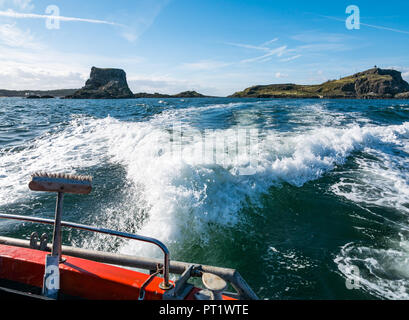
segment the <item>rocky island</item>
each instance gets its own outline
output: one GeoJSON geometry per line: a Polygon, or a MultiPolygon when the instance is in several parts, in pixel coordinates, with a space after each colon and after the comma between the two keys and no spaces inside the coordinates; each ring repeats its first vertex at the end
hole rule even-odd
{"type": "Polygon", "coordinates": [[[68,95],[72,95],[74,92],[78,90],[79,89],[68,89],[46,90],[8,90],[0,89],[0,97],[25,97],[29,99],[42,98],[60,97],[64,97],[68,95]]]}
{"type": "Polygon", "coordinates": [[[90,77],[87,81],[84,87],[65,97],[67,99],[120,99],[143,98],[191,98],[208,97],[194,91],[187,91],[172,95],[156,93],[151,94],[149,93],[141,93],[133,94],[129,88],[127,83],[125,70],[119,69],[115,69],[109,68],[105,69],[94,67],[92,67],[90,77]]]}
{"type": "Polygon", "coordinates": [[[52,99],[56,97],[49,95],[40,95],[42,96],[36,95],[29,95],[25,98],[30,99],[52,99]]]}
{"type": "Polygon", "coordinates": [[[152,94],[143,92],[142,93],[138,93],[133,96],[136,98],[208,98],[211,96],[206,96],[199,93],[195,91],[186,91],[174,95],[155,93],[152,94]]]}
{"type": "Polygon", "coordinates": [[[199,93],[195,91],[186,91],[173,95],[173,97],[178,98],[208,98],[212,96],[206,96],[199,93]]]}
{"type": "Polygon", "coordinates": [[[86,82],[85,86],[65,98],[72,99],[124,99],[133,98],[134,96],[128,86],[126,78],[126,74],[124,70],[120,69],[105,68],[105,69],[94,67],[91,68],[90,78],[86,82]]]}
{"type": "Polygon", "coordinates": [[[237,92],[229,97],[243,97],[262,98],[324,98],[329,99],[333,98],[354,99],[409,99],[409,84],[402,79],[401,72],[395,70],[385,69],[381,69],[376,67],[338,80],[331,80],[319,85],[276,84],[268,85],[261,85],[250,87],[240,92],[237,92]]]}

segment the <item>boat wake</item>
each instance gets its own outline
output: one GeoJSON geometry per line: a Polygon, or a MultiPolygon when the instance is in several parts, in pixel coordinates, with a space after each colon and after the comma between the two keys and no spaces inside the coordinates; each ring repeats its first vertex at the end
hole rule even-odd
{"type": "MultiPolygon", "coordinates": [[[[51,172],[91,173],[99,167],[118,165],[124,170],[123,193],[119,198],[121,202],[103,204],[100,222],[111,228],[138,233],[160,239],[176,252],[190,245],[189,239],[195,238],[195,245],[209,241],[209,229],[236,227],[247,217],[241,213],[246,206],[260,206],[259,198],[273,186],[288,184],[299,187],[310,181],[319,179],[335,169],[339,170],[352,157],[355,167],[345,171],[342,178],[331,186],[331,192],[351,202],[398,210],[403,214],[409,213],[409,175],[407,154],[409,150],[409,121],[399,125],[353,124],[339,128],[335,126],[317,126],[297,131],[263,130],[247,121],[245,134],[240,138],[240,123],[227,129],[199,130],[185,121],[176,128],[173,114],[164,112],[147,121],[137,122],[121,121],[108,116],[102,119],[85,116],[76,116],[64,127],[36,137],[23,147],[3,148],[0,155],[0,207],[28,203],[40,195],[27,192],[26,183],[31,173],[46,169],[51,172]]],[[[402,240],[397,246],[384,249],[367,247],[352,243],[342,247],[335,261],[341,273],[348,277],[348,266],[357,265],[361,268],[361,286],[379,296],[389,298],[407,298],[409,273],[405,265],[409,258],[406,241],[402,240]]],[[[152,248],[131,242],[119,243],[118,251],[129,254],[157,256],[161,253],[152,248]]],[[[94,192],[99,192],[105,185],[95,180],[94,192]]],[[[88,246],[95,246],[97,238],[87,238],[88,246]]],[[[408,230],[409,225],[402,223],[396,228],[408,230]]],[[[99,241],[99,247],[111,244],[99,241]]],[[[205,110],[216,109],[220,106],[210,106],[205,110]]],[[[229,108],[236,108],[238,104],[231,104],[229,108]]]]}

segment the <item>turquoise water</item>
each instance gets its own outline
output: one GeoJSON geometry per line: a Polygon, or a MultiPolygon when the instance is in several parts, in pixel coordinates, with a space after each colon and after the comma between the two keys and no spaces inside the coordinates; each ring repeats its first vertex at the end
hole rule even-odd
{"type": "MultiPolygon", "coordinates": [[[[66,195],[64,206],[64,220],[111,228],[156,237],[169,246],[172,259],[235,268],[239,271],[259,296],[264,299],[409,299],[409,293],[409,105],[408,101],[232,99],[145,99],[123,100],[30,100],[15,98],[1,98],[0,106],[0,213],[54,217],[55,194],[30,192],[27,186],[31,172],[42,171],[88,174],[94,176],[92,193],[88,196],[66,195]],[[349,281],[358,270],[354,287],[348,290],[349,281]]],[[[160,252],[150,246],[67,229],[64,233],[64,244],[139,255],[160,256],[160,252]]],[[[0,235],[28,238],[33,230],[50,233],[49,227],[9,221],[0,221],[0,235]]]]}

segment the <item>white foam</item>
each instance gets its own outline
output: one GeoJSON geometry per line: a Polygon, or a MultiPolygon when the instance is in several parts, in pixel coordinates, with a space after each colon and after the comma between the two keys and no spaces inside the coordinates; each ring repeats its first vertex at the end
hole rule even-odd
{"type": "MultiPolygon", "coordinates": [[[[334,193],[360,205],[368,207],[391,210],[396,214],[402,215],[404,219],[390,219],[386,214],[381,217],[384,222],[396,229],[396,233],[409,230],[409,225],[405,222],[409,213],[409,160],[407,156],[409,141],[409,135],[408,122],[401,125],[382,127],[370,127],[365,129],[372,137],[372,143],[366,144],[362,150],[365,156],[358,157],[353,160],[357,166],[351,171],[342,172],[340,180],[331,187],[334,193]]],[[[335,261],[341,273],[348,279],[353,268],[358,267],[360,274],[357,280],[361,289],[381,298],[394,299],[409,299],[409,247],[407,238],[402,235],[399,243],[385,236],[383,240],[384,246],[378,248],[375,244],[371,247],[354,243],[349,243],[342,248],[335,261]]],[[[364,228],[355,228],[364,234],[373,237],[372,233],[364,228]]],[[[367,212],[379,217],[380,215],[377,211],[367,209],[367,212]]]]}
{"type": "MultiPolygon", "coordinates": [[[[51,134],[42,136],[31,142],[25,149],[2,153],[0,157],[0,188],[7,191],[0,194],[0,205],[9,204],[18,199],[34,195],[27,192],[26,183],[30,174],[39,170],[87,173],[86,168],[107,163],[118,163],[126,169],[130,196],[125,199],[140,211],[146,213],[146,220],[136,224],[138,230],[127,230],[157,238],[169,245],[175,246],[194,236],[206,242],[210,223],[212,229],[218,226],[235,225],[241,220],[240,210],[248,199],[256,204],[260,194],[268,191],[271,186],[286,182],[298,186],[320,177],[338,165],[343,164],[352,152],[366,148],[371,148],[382,151],[381,145],[391,143],[399,146],[409,133],[409,122],[398,126],[373,126],[364,127],[354,126],[343,129],[324,127],[303,132],[285,133],[273,130],[260,132],[260,139],[254,139],[250,147],[251,153],[225,154],[225,144],[216,144],[217,156],[224,154],[224,160],[215,164],[212,157],[203,157],[202,152],[208,140],[224,141],[231,146],[236,143],[237,127],[205,132],[206,142],[201,134],[187,123],[183,124],[182,130],[185,135],[179,146],[183,156],[175,156],[177,144],[169,144],[169,129],[176,119],[172,113],[165,112],[146,122],[123,122],[110,117],[99,119],[84,117],[73,119],[68,126],[51,134]],[[253,175],[242,175],[243,172],[253,172],[253,175]],[[253,162],[255,154],[257,162],[253,162]]],[[[104,214],[113,216],[107,219],[112,229],[124,229],[123,222],[133,218],[127,212],[120,215],[111,208],[107,208],[104,214]]],[[[158,255],[158,251],[152,251],[132,242],[128,242],[119,250],[124,253],[158,255]]],[[[237,144],[247,144],[243,140],[237,144]]],[[[232,104],[233,109],[239,105],[232,104]]]]}
{"type": "Polygon", "coordinates": [[[409,299],[409,258],[408,241],[402,241],[398,243],[389,242],[389,248],[386,249],[362,246],[351,243],[346,244],[341,250],[335,260],[340,272],[345,276],[346,280],[350,279],[354,279],[354,283],[358,288],[378,297],[397,300],[405,300],[409,299]],[[350,272],[354,269],[354,273],[350,272]]]}
{"type": "MultiPolygon", "coordinates": [[[[210,221],[219,225],[235,224],[243,218],[238,214],[247,197],[256,202],[259,195],[267,191],[270,186],[286,182],[298,186],[320,177],[338,164],[342,164],[353,151],[361,150],[368,145],[378,144],[390,140],[391,135],[385,135],[385,127],[377,127],[361,128],[357,126],[346,129],[324,128],[312,131],[307,135],[286,135],[273,131],[269,132],[251,148],[259,151],[257,166],[252,168],[255,174],[246,177],[239,173],[253,165],[249,154],[242,154],[235,158],[234,155],[226,155],[223,163],[214,164],[213,159],[202,156],[202,151],[205,146],[203,140],[192,131],[193,136],[190,143],[181,144],[182,158],[173,157],[167,144],[169,138],[160,130],[153,130],[147,126],[145,135],[140,132],[137,138],[131,130],[126,130],[121,138],[110,151],[116,160],[127,167],[128,178],[138,185],[144,185],[144,198],[149,207],[149,219],[141,230],[144,234],[156,237],[169,244],[175,243],[191,236],[202,237],[206,241],[206,227],[210,221]]],[[[207,134],[207,139],[221,141],[234,141],[236,131],[232,129],[214,131],[207,134]]],[[[140,246],[130,243],[121,250],[126,253],[137,253],[141,250],[140,246]]],[[[407,132],[409,126],[405,124],[401,126],[391,127],[386,131],[407,132]]],[[[216,147],[218,154],[223,153],[223,147],[216,147]]]]}
{"type": "Polygon", "coordinates": [[[0,205],[9,204],[22,199],[34,196],[32,192],[29,192],[27,185],[31,174],[37,171],[57,172],[76,173],[77,169],[89,167],[100,163],[105,148],[104,143],[104,137],[101,137],[100,133],[95,131],[106,123],[110,122],[109,118],[105,120],[96,120],[89,118],[78,118],[72,120],[68,126],[61,131],[58,127],[55,134],[47,133],[30,142],[22,149],[1,150],[0,157],[0,188],[2,191],[0,194],[0,205]]]}
{"type": "Polygon", "coordinates": [[[404,125],[383,127],[381,129],[377,127],[372,127],[365,129],[372,138],[373,142],[366,145],[363,152],[371,157],[354,159],[359,168],[354,169],[352,179],[347,171],[337,184],[336,182],[331,188],[334,193],[355,202],[396,209],[404,213],[409,213],[409,160],[406,154],[409,146],[409,123],[402,124],[404,125]],[[402,150],[401,154],[396,152],[402,150]]]}

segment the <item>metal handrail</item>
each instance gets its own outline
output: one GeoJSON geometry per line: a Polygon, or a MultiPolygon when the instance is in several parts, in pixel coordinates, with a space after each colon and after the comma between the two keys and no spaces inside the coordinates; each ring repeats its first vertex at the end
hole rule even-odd
{"type": "MultiPolygon", "coordinates": [[[[169,273],[170,255],[169,251],[165,245],[160,241],[156,239],[148,237],[107,229],[89,226],[70,222],[61,221],[61,226],[84,230],[99,233],[107,234],[129,239],[141,241],[151,243],[159,247],[162,251],[164,255],[164,272],[164,281],[160,285],[161,289],[167,290],[171,289],[173,285],[169,283],[169,273]]],[[[45,224],[49,224],[54,225],[55,221],[50,219],[41,218],[15,215],[4,214],[0,214],[0,219],[7,219],[25,221],[45,224]]]]}

